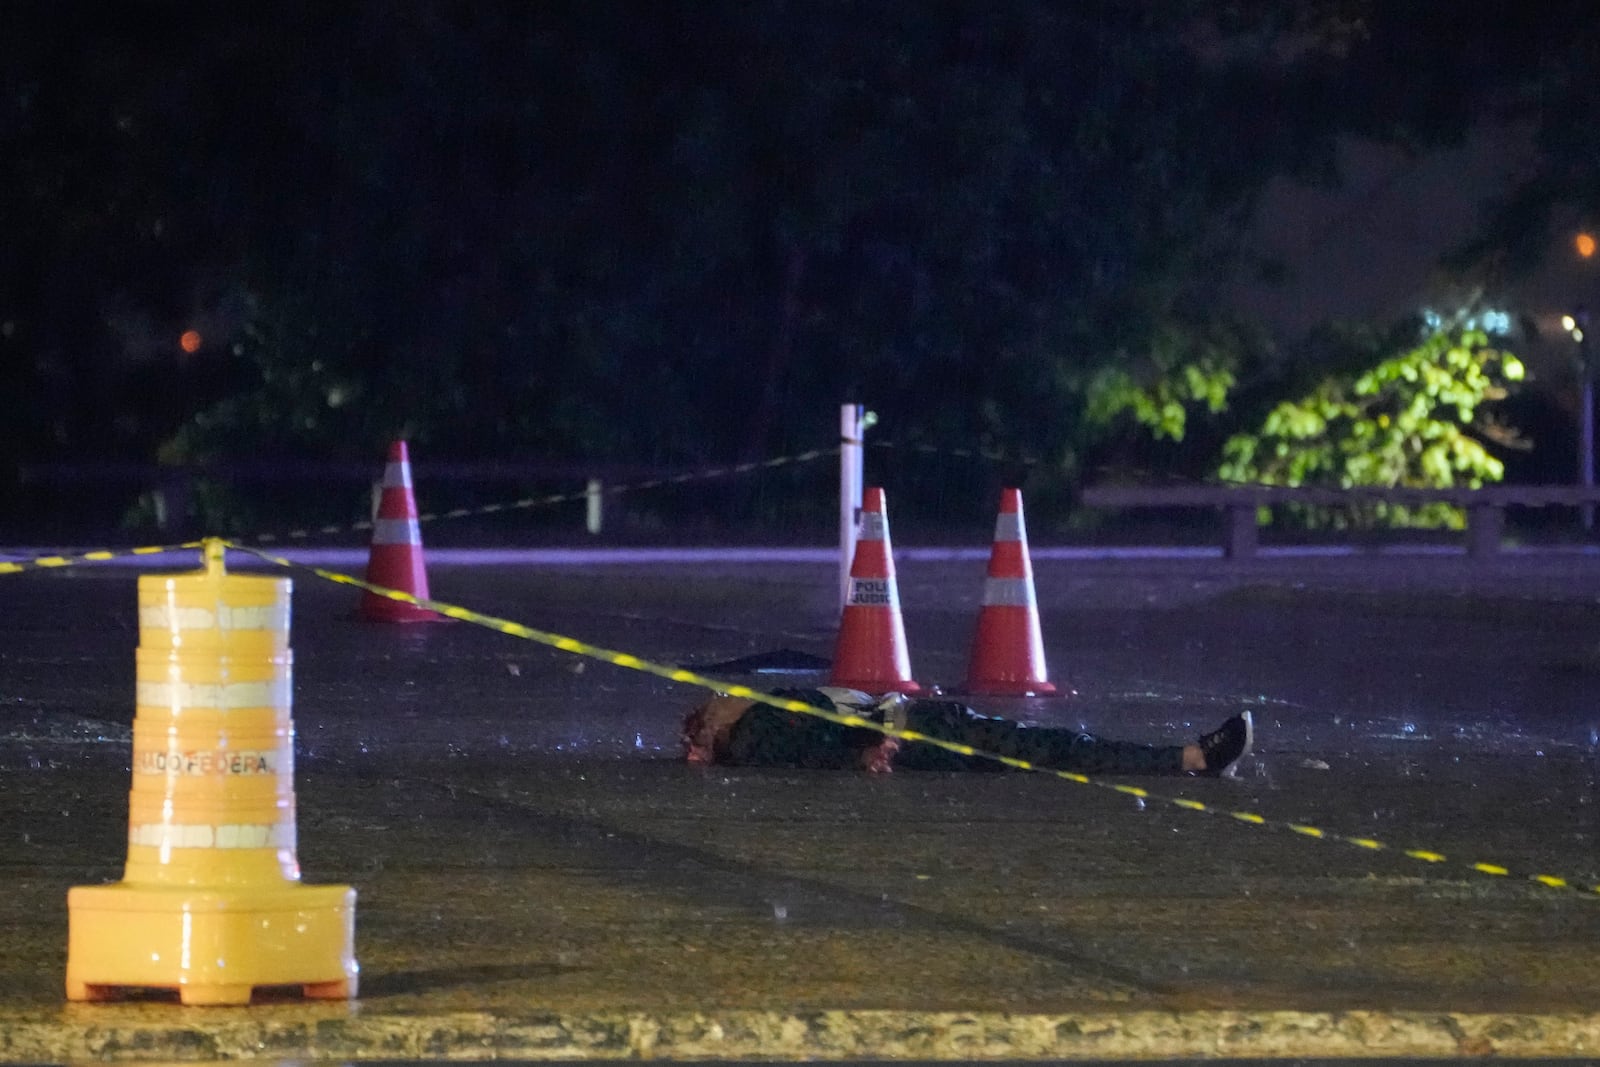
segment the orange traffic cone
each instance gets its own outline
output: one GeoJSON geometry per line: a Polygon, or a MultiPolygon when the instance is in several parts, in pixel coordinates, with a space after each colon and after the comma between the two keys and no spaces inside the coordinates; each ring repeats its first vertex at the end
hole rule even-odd
{"type": "Polygon", "coordinates": [[[874,487],[864,491],[858,538],[852,563],[848,593],[837,638],[830,684],[877,694],[890,692],[917,693],[923,689],[912,677],[891,552],[884,491],[874,487]]]}
{"type": "Polygon", "coordinates": [[[1057,690],[1048,680],[1019,489],[1004,489],[1002,495],[965,692],[996,695],[1050,695],[1057,690]]]}
{"type": "MultiPolygon", "coordinates": [[[[365,579],[370,584],[407,593],[419,599],[427,599],[429,595],[406,442],[397,440],[390,445],[365,579]]],[[[444,617],[433,611],[364,590],[360,604],[360,616],[371,621],[405,623],[443,621],[444,617]]]]}

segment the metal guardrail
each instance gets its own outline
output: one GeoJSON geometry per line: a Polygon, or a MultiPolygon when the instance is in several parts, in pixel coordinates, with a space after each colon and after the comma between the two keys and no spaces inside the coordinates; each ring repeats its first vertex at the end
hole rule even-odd
{"type": "Polygon", "coordinates": [[[1557,485],[1497,485],[1478,488],[1454,487],[1431,488],[1358,486],[1346,488],[1257,485],[1170,485],[1162,486],[1093,486],[1083,489],[1079,498],[1084,506],[1109,509],[1216,508],[1226,511],[1225,553],[1230,559],[1254,556],[1259,542],[1259,509],[1284,504],[1335,507],[1378,503],[1405,506],[1443,503],[1463,508],[1467,513],[1467,549],[1470,556],[1481,557],[1497,555],[1503,539],[1505,509],[1512,507],[1591,507],[1600,503],[1600,488],[1557,485]]]}

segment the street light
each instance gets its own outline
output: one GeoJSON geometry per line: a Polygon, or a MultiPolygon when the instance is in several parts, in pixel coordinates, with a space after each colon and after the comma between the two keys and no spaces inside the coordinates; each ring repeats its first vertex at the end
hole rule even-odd
{"type": "MultiPolygon", "coordinates": [[[[1580,306],[1571,314],[1563,316],[1561,322],[1563,328],[1578,346],[1578,358],[1577,363],[1581,386],[1580,403],[1580,436],[1579,449],[1580,483],[1585,490],[1591,490],[1595,484],[1594,453],[1594,429],[1593,376],[1588,357],[1587,328],[1590,322],[1587,308],[1580,306]]],[[[1585,531],[1593,531],[1595,510],[1594,504],[1584,504],[1580,510],[1585,531]]]]}
{"type": "MultiPolygon", "coordinates": [[[[1577,363],[1581,386],[1580,395],[1580,482],[1585,490],[1592,490],[1594,483],[1594,392],[1593,372],[1588,355],[1588,339],[1589,316],[1587,308],[1580,303],[1571,314],[1562,316],[1562,326],[1576,344],[1578,354],[1577,363]]],[[[1594,234],[1587,228],[1574,234],[1573,247],[1580,261],[1591,261],[1596,254],[1597,244],[1594,234]]],[[[1581,506],[1582,523],[1586,533],[1594,530],[1595,507],[1592,503],[1581,506]]]]}

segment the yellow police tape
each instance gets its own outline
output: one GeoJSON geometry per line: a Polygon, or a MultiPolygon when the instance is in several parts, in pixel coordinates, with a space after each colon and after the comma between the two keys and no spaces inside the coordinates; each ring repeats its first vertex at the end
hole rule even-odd
{"type": "MultiPolygon", "coordinates": [[[[619,496],[639,491],[716,479],[804,463],[839,454],[843,444],[858,444],[863,442],[841,440],[841,444],[770,459],[706,468],[629,484],[601,487],[603,496],[619,496]]],[[[587,500],[590,493],[585,489],[439,512],[418,512],[418,524],[531,509],[587,500]]],[[[1040,461],[1029,457],[1015,457],[994,451],[944,448],[923,444],[907,445],[891,442],[870,442],[870,447],[926,454],[1032,465],[1040,461]]],[[[370,519],[346,524],[334,524],[252,536],[248,539],[260,545],[354,532],[370,531],[374,524],[370,519]]]]}
{"type": "Polygon", "coordinates": [[[103,562],[125,556],[138,556],[158,554],[199,548],[203,545],[203,541],[192,541],[174,545],[160,546],[145,546],[115,550],[96,550],[73,556],[54,555],[14,561],[0,561],[0,574],[12,574],[34,569],[49,569],[65,567],[83,563],[103,562]]]}
{"type": "MultiPolygon", "coordinates": [[[[602,496],[615,496],[638,491],[721,478],[810,461],[840,453],[840,445],[771,459],[707,468],[630,484],[601,487],[602,496]]],[[[518,499],[513,501],[438,512],[419,512],[417,522],[425,524],[434,521],[482,516],[586,500],[589,495],[587,489],[518,499]]],[[[332,525],[251,536],[250,540],[262,544],[303,540],[310,537],[372,530],[374,523],[367,520],[344,525],[332,525]]]]}
{"type": "Polygon", "coordinates": [[[1422,849],[1395,849],[1373,838],[1338,834],[1305,824],[1269,819],[1256,813],[1230,810],[1187,798],[1164,796],[1137,786],[1102,781],[1074,772],[1037,766],[1027,761],[992,753],[911,730],[899,729],[865,718],[775,696],[682,669],[651,662],[638,657],[432,599],[424,599],[332,571],[293,562],[251,547],[227,541],[223,544],[283,567],[305,570],[327,580],[359,588],[393,600],[436,611],[443,615],[564,651],[788,711],[810,715],[845,726],[868,729],[901,740],[931,745],[957,754],[989,760],[1011,768],[1049,775],[1065,780],[1187,810],[1225,816],[1250,825],[1281,829],[1319,840],[1339,842],[1370,851],[1389,851],[1428,864],[1455,863],[1487,876],[1523,878],[1553,889],[1568,889],[1591,897],[1600,895],[1600,886],[1548,874],[1518,874],[1499,864],[1453,860],[1441,853],[1422,849]]]}
{"type": "MultiPolygon", "coordinates": [[[[716,479],[808,462],[841,453],[843,442],[830,448],[814,449],[783,457],[706,468],[635,483],[601,487],[602,496],[618,496],[633,492],[716,479]]],[[[421,524],[551,506],[589,499],[587,489],[438,512],[420,512],[416,519],[421,524]]],[[[48,556],[31,560],[0,562],[0,576],[32,569],[59,567],[85,562],[101,562],[124,555],[144,555],[199,548],[199,540],[171,546],[146,546],[117,550],[99,550],[72,557],[48,556]]],[[[261,545],[303,541],[312,537],[371,531],[375,523],[369,519],[342,524],[333,524],[252,535],[246,539],[261,545]]],[[[940,448],[929,445],[903,445],[892,442],[872,442],[871,447],[919,453],[1032,464],[1036,459],[1012,457],[992,451],[940,448]]]]}
{"type": "MultiPolygon", "coordinates": [[[[720,478],[807,462],[840,452],[840,445],[771,459],[707,468],[630,484],[603,487],[601,492],[608,496],[720,478]]],[[[0,575],[18,573],[26,570],[67,566],[83,562],[101,562],[126,555],[146,555],[199,548],[203,542],[192,541],[170,546],[147,546],[116,550],[97,550],[77,556],[47,556],[29,560],[0,561],[0,575]]],[[[445,511],[418,513],[418,523],[487,515],[586,500],[589,492],[585,490],[518,499],[514,501],[445,511]]],[[[369,519],[346,524],[334,524],[250,536],[249,540],[262,544],[305,540],[314,536],[328,536],[373,530],[374,523],[369,519]]]]}

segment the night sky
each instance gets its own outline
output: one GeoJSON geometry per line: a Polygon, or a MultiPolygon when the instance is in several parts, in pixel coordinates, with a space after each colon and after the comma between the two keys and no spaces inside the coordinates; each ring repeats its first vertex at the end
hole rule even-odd
{"type": "Polygon", "coordinates": [[[1596,42],[1586,3],[1512,4],[1045,2],[454,3],[413,1],[325,4],[9,3],[0,12],[0,414],[13,429],[0,449],[0,500],[27,509],[26,474],[59,462],[223,462],[249,458],[361,460],[403,434],[437,457],[583,459],[679,466],[770,456],[816,443],[839,400],[869,402],[892,437],[1044,457],[1069,485],[1114,462],[1156,477],[1206,478],[1224,434],[1249,426],[1271,394],[1299,389],[1331,322],[1388,331],[1422,309],[1500,308],[1517,324],[1508,341],[1536,371],[1519,403],[1535,449],[1513,459],[1518,478],[1570,478],[1575,347],[1555,321],[1600,293],[1596,267],[1572,245],[1600,209],[1596,42]],[[1094,384],[1119,369],[1145,389],[1201,359],[1222,359],[1240,381],[1238,400],[1211,430],[1165,450],[1087,418],[1094,384]]]}

